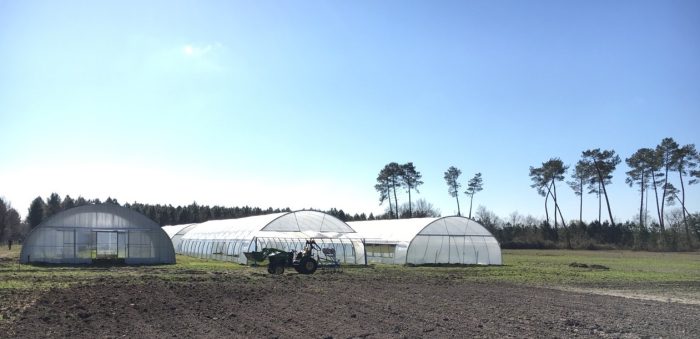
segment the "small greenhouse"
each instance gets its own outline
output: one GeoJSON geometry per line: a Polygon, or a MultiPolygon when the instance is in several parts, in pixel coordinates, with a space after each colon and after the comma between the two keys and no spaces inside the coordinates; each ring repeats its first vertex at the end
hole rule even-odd
{"type": "Polygon", "coordinates": [[[97,204],[81,206],[64,211],[49,218],[33,229],[27,236],[23,244],[20,256],[21,263],[88,264],[101,261],[118,262],[129,264],[168,264],[175,263],[175,254],[170,239],[157,223],[135,211],[112,204],[97,204]]]}
{"type": "Polygon", "coordinates": [[[275,248],[286,251],[301,251],[307,239],[314,239],[321,248],[334,248],[336,257],[343,263],[364,264],[364,250],[361,239],[357,238],[354,230],[344,222],[328,214],[315,211],[295,211],[233,219],[209,221],[197,224],[167,226],[163,227],[169,234],[176,252],[180,254],[196,257],[235,262],[245,264],[249,263],[243,253],[263,250],[263,248],[275,248]]]}
{"type": "Polygon", "coordinates": [[[365,250],[368,263],[411,264],[465,264],[498,265],[502,264],[500,245],[491,233],[475,221],[464,217],[448,216],[450,217],[399,219],[352,222],[348,223],[365,242],[365,250]]]}

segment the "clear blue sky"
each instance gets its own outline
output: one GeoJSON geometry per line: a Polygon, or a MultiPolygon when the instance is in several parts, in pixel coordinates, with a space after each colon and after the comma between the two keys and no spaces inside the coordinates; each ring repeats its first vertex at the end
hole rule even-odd
{"type": "MultiPolygon", "coordinates": [[[[348,212],[381,212],[374,186],[378,171],[387,163],[414,161],[425,183],[416,197],[430,201],[445,215],[456,212],[455,200],[448,195],[442,173],[451,165],[461,168],[463,185],[475,172],[483,172],[486,187],[474,200],[504,218],[514,211],[544,217],[543,200],[529,185],[528,168],[556,156],[573,165],[588,148],[615,149],[622,159],[609,190],[613,212],[618,220],[632,219],[637,212],[638,192],[624,183],[625,159],[640,147],[653,147],[665,137],[673,137],[681,144],[698,143],[700,115],[700,2],[696,1],[72,1],[0,1],[0,193],[24,214],[32,198],[53,193],[151,203],[243,205],[301,208],[341,208],[348,212]]],[[[576,219],[578,202],[569,188],[559,188],[566,219],[576,219]]],[[[700,207],[700,186],[691,186],[687,198],[691,211],[700,207]]],[[[592,194],[584,202],[586,220],[598,214],[592,194]]]]}

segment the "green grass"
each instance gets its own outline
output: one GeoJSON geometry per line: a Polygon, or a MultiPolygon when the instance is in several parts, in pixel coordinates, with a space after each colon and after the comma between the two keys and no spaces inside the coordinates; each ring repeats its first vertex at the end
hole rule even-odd
{"type": "Polygon", "coordinates": [[[700,253],[661,253],[622,251],[517,250],[503,250],[503,257],[505,266],[495,270],[491,267],[482,267],[475,270],[476,274],[497,280],[525,283],[537,283],[570,285],[593,284],[618,284],[651,282],[656,283],[664,283],[698,281],[700,276],[700,253]],[[610,270],[600,270],[572,267],[568,265],[574,262],[590,265],[594,264],[606,266],[610,270]]]}
{"type": "MultiPolygon", "coordinates": [[[[401,277],[440,277],[478,282],[502,282],[541,286],[566,287],[586,287],[653,286],[680,284],[700,297],[700,252],[686,253],[664,253],[621,251],[518,250],[503,250],[503,266],[429,267],[408,267],[393,265],[375,265],[374,269],[356,268],[344,268],[347,275],[381,275],[401,277]],[[610,270],[598,270],[568,266],[573,262],[608,266],[610,270]]],[[[176,265],[98,267],[82,266],[55,266],[23,265],[18,268],[19,247],[9,251],[5,248],[0,249],[0,290],[17,289],[45,289],[55,287],[59,288],[81,283],[89,283],[105,277],[115,277],[130,278],[136,283],[146,278],[157,278],[174,281],[205,280],[212,276],[223,274],[251,277],[257,274],[266,274],[265,268],[252,268],[229,262],[199,259],[178,255],[176,265]]]]}
{"type": "Polygon", "coordinates": [[[470,281],[499,282],[544,286],[610,286],[687,283],[700,285],[700,253],[662,253],[623,251],[580,251],[558,250],[502,250],[504,266],[435,267],[431,266],[405,267],[390,265],[375,265],[375,271],[379,274],[409,274],[436,276],[447,276],[470,281]],[[595,264],[606,266],[610,270],[600,270],[568,266],[573,262],[591,265],[595,264]]]}
{"type": "Polygon", "coordinates": [[[110,267],[81,265],[75,266],[43,265],[19,265],[18,260],[20,252],[20,246],[14,246],[10,252],[5,248],[0,248],[0,290],[25,289],[35,289],[44,290],[52,288],[64,288],[76,284],[90,283],[108,277],[116,277],[129,279],[134,283],[140,283],[142,279],[155,277],[166,280],[177,281],[186,281],[194,276],[201,278],[204,275],[214,273],[236,273],[250,268],[236,263],[199,259],[185,256],[177,255],[175,265],[121,266],[110,267]]]}

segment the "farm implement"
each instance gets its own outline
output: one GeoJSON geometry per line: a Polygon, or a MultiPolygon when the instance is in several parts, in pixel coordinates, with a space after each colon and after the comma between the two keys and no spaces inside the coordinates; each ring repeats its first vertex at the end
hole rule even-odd
{"type": "Polygon", "coordinates": [[[264,248],[260,251],[244,253],[247,259],[256,262],[268,261],[268,267],[267,269],[270,274],[283,274],[286,268],[294,268],[298,273],[305,274],[314,274],[318,268],[336,271],[340,270],[340,262],[336,257],[334,248],[322,248],[312,239],[306,241],[305,245],[302,251],[285,251],[275,248],[264,248]]]}

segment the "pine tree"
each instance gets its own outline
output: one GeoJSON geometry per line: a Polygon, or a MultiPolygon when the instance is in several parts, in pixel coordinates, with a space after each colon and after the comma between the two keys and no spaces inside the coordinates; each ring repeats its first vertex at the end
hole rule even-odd
{"type": "Polygon", "coordinates": [[[41,223],[44,219],[44,211],[46,205],[41,197],[36,197],[32,202],[28,210],[27,222],[32,229],[41,223]]]}
{"type": "Polygon", "coordinates": [[[461,174],[461,170],[451,165],[444,174],[444,178],[448,187],[448,192],[451,196],[456,198],[458,210],[457,216],[461,216],[461,213],[459,201],[459,190],[461,185],[458,181],[458,179],[461,174]]]}
{"type": "Polygon", "coordinates": [[[412,162],[409,162],[401,166],[401,183],[403,187],[407,189],[408,197],[408,217],[411,218],[413,213],[412,212],[412,206],[411,191],[412,189],[419,193],[418,186],[422,185],[423,181],[420,180],[422,177],[421,173],[417,171],[415,167],[412,162]]]}
{"type": "MultiPolygon", "coordinates": [[[[688,214],[685,205],[685,190],[684,177],[690,173],[694,173],[694,169],[698,167],[699,156],[694,144],[689,144],[675,150],[672,155],[675,168],[679,175],[679,179],[681,186],[681,198],[677,200],[681,203],[684,225],[687,239],[690,246],[692,247],[690,228],[688,222],[688,214]]],[[[696,184],[699,181],[695,178],[688,181],[688,185],[696,184]]]]}
{"type": "Polygon", "coordinates": [[[571,177],[572,180],[566,183],[571,187],[575,194],[575,195],[579,196],[579,224],[583,224],[582,216],[583,200],[583,191],[584,183],[590,181],[591,175],[590,171],[584,162],[580,160],[575,167],[575,169],[571,177]]]}
{"type": "Polygon", "coordinates": [[[52,193],[47,200],[45,208],[45,218],[47,219],[52,216],[62,211],[61,203],[62,201],[61,196],[56,193],[52,193]]]}
{"type": "Polygon", "coordinates": [[[472,208],[474,195],[479,192],[483,190],[483,181],[481,173],[476,173],[474,177],[469,180],[467,189],[465,192],[466,195],[470,196],[470,202],[469,217],[471,220],[472,214],[472,208]]]}
{"type": "Polygon", "coordinates": [[[76,205],[75,200],[70,197],[70,195],[66,195],[63,200],[61,204],[61,209],[63,210],[67,210],[76,207],[76,205]]]}
{"type": "Polygon", "coordinates": [[[664,138],[656,148],[656,155],[663,171],[663,177],[661,201],[661,206],[659,218],[659,222],[662,230],[665,230],[665,221],[664,208],[668,201],[669,193],[674,190],[673,186],[669,183],[669,176],[668,174],[671,169],[675,167],[674,160],[674,153],[677,152],[679,145],[671,138],[664,138]]]}
{"type": "Polygon", "coordinates": [[[612,173],[621,161],[618,155],[616,155],[614,150],[606,150],[602,151],[598,149],[584,151],[582,154],[582,159],[586,165],[594,170],[599,184],[600,184],[605,198],[611,225],[615,226],[608,195],[605,184],[610,182],[612,177],[612,173]]]}
{"type": "Polygon", "coordinates": [[[380,206],[387,198],[389,201],[389,206],[390,214],[399,219],[397,195],[396,194],[396,187],[400,185],[403,174],[403,169],[397,162],[391,162],[384,167],[380,172],[377,178],[377,183],[374,188],[380,193],[380,206]],[[392,209],[391,197],[392,191],[394,198],[394,209],[392,209]]]}
{"type": "Polygon", "coordinates": [[[545,207],[546,224],[550,225],[548,209],[548,199],[550,195],[551,191],[549,182],[545,176],[544,168],[540,167],[537,168],[530,166],[529,171],[529,175],[532,182],[531,187],[536,189],[538,194],[545,197],[544,207],[545,207]]]}
{"type": "Polygon", "coordinates": [[[640,200],[639,223],[640,227],[645,226],[644,217],[646,214],[643,207],[644,203],[645,192],[649,186],[649,182],[653,174],[654,150],[647,148],[642,148],[637,151],[625,161],[630,169],[627,173],[626,183],[631,187],[638,183],[641,195],[640,200]]]}

